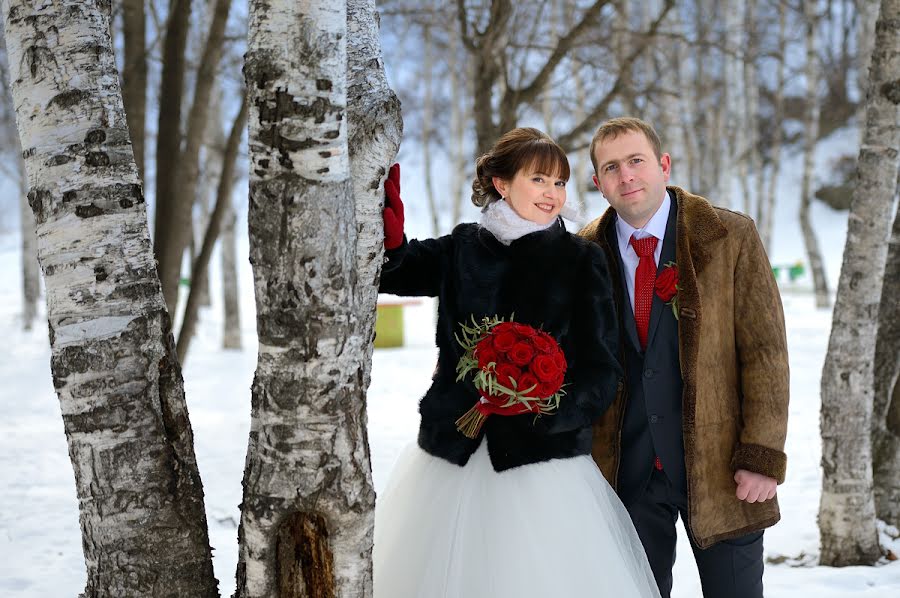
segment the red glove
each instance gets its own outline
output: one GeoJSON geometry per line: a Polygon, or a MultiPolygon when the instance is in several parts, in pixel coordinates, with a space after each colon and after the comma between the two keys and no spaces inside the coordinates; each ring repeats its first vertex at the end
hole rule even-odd
{"type": "Polygon", "coordinates": [[[383,211],[384,241],[384,247],[389,250],[399,248],[403,242],[404,216],[404,208],[400,196],[400,164],[393,164],[390,169],[388,176],[384,184],[385,196],[385,207],[383,211]]]}

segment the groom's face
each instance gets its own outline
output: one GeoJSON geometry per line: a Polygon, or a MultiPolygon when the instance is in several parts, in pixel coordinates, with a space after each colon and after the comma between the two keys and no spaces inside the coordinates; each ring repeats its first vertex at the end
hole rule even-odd
{"type": "Polygon", "coordinates": [[[671,164],[669,155],[665,153],[657,158],[649,141],[643,133],[636,131],[628,131],[613,138],[606,139],[595,146],[595,157],[598,170],[593,179],[596,186],[622,219],[633,227],[642,228],[656,212],[664,200],[666,183],[669,179],[671,164]]]}

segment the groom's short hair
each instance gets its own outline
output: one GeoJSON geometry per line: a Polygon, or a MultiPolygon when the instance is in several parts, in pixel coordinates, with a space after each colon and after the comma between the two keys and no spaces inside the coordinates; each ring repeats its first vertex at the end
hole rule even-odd
{"type": "Polygon", "coordinates": [[[597,129],[590,146],[590,158],[596,175],[598,173],[598,165],[596,160],[595,151],[598,144],[609,139],[613,139],[624,133],[632,131],[644,134],[650,144],[657,159],[661,159],[662,152],[660,139],[654,128],[648,123],[638,118],[632,117],[618,117],[606,121],[597,129]]]}

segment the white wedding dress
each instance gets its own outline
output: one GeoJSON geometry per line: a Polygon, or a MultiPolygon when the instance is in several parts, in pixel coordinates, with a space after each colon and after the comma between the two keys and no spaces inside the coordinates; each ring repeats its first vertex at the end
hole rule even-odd
{"type": "Polygon", "coordinates": [[[385,491],[377,497],[374,548],[374,598],[659,598],[659,594],[643,549],[628,514],[590,456],[551,460],[496,473],[491,464],[484,440],[465,467],[459,467],[411,445],[399,457],[385,491]]]}

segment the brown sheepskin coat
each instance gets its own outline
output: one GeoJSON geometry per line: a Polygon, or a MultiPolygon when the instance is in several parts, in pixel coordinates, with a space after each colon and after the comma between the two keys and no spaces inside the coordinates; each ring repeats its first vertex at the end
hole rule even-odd
{"type": "MultiPolygon", "coordinates": [[[[735,469],[749,469],[784,482],[786,467],[785,443],[789,392],[788,360],[782,304],[769,262],[752,220],[744,215],[710,205],[708,201],[672,185],[677,200],[676,259],[678,270],[679,340],[683,395],[683,427],[689,515],[688,528],[700,548],[770,526],[780,519],[777,499],[752,504],[736,499],[735,469]]],[[[608,480],[615,487],[619,462],[621,425],[627,393],[621,392],[612,406],[594,425],[593,457],[608,480]]],[[[615,213],[611,208],[578,234],[601,245],[611,265],[616,263],[616,249],[607,243],[606,229],[614,225],[615,213]]],[[[619,268],[609,267],[616,292],[622,292],[619,268]]]]}

